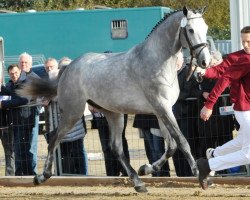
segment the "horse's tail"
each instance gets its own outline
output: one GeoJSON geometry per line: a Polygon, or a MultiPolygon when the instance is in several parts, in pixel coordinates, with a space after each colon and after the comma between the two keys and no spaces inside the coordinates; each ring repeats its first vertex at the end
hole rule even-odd
{"type": "Polygon", "coordinates": [[[51,99],[57,95],[58,78],[50,80],[51,79],[46,79],[30,78],[19,90],[18,88],[17,94],[21,96],[36,98],[40,97],[44,97],[47,99],[51,99]]]}

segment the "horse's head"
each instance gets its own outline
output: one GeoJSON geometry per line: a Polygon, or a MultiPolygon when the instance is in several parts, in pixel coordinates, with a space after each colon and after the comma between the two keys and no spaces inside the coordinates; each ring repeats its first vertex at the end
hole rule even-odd
{"type": "Polygon", "coordinates": [[[210,57],[209,49],[207,43],[206,36],[208,28],[208,27],[203,18],[202,15],[204,12],[205,8],[199,11],[193,11],[189,10],[185,7],[184,6],[183,11],[184,16],[182,19],[180,24],[181,28],[180,38],[182,46],[190,49],[190,52],[191,56],[196,58],[198,66],[204,68],[208,67],[211,58],[210,57]]]}

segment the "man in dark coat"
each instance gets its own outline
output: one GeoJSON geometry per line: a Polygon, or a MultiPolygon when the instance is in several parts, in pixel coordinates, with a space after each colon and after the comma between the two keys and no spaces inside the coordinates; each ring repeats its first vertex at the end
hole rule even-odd
{"type": "MultiPolygon", "coordinates": [[[[14,176],[15,174],[14,152],[13,143],[13,134],[7,122],[7,114],[5,109],[0,109],[0,138],[2,142],[3,147],[5,156],[5,176],[14,176]]],[[[3,97],[9,97],[7,96],[1,96],[1,101],[5,99],[7,99],[3,97]]]]}
{"type": "Polygon", "coordinates": [[[11,80],[7,83],[5,87],[2,85],[2,94],[11,96],[11,100],[2,100],[0,106],[1,109],[8,109],[8,125],[12,125],[13,132],[14,136],[14,142],[15,164],[15,175],[33,175],[35,174],[33,170],[32,161],[33,157],[29,150],[31,145],[28,141],[32,138],[30,138],[33,126],[34,126],[35,114],[34,112],[30,112],[30,109],[27,109],[27,107],[18,107],[28,103],[28,98],[21,97],[16,94],[16,90],[21,87],[22,84],[25,83],[26,78],[25,73],[21,75],[21,71],[18,65],[10,65],[8,68],[8,72],[11,80]]]}

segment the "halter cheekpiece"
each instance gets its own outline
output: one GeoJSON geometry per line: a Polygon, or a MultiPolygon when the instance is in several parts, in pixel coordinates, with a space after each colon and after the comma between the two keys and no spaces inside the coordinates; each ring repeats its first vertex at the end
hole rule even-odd
{"type": "Polygon", "coordinates": [[[187,77],[187,81],[189,81],[191,76],[192,76],[197,67],[197,64],[193,72],[191,73],[190,73],[192,66],[192,61],[195,56],[195,50],[201,47],[202,47],[198,53],[197,52],[196,57],[199,57],[200,54],[203,49],[208,46],[208,43],[202,43],[194,45],[192,45],[191,41],[188,36],[186,27],[188,19],[189,20],[199,18],[203,18],[201,17],[194,17],[188,18],[184,17],[181,22],[181,28],[183,31],[184,35],[189,47],[190,51],[190,53],[191,57],[189,66],[190,66],[189,72],[187,77]],[[185,23],[186,21],[186,25],[185,23]]]}

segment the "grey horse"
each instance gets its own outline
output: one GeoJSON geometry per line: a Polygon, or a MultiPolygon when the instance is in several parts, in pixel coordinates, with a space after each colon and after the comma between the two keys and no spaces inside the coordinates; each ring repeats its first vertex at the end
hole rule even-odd
{"type": "Polygon", "coordinates": [[[57,95],[60,109],[60,122],[56,133],[51,140],[48,146],[48,155],[44,167],[43,173],[34,177],[34,183],[39,184],[50,178],[52,174],[53,153],[60,141],[65,135],[83,115],[86,102],[87,102],[102,112],[106,116],[110,129],[110,144],[113,151],[134,183],[134,187],[137,192],[147,192],[145,185],[138,176],[159,170],[169,157],[171,157],[175,151],[177,145],[182,151],[186,157],[189,163],[194,175],[197,175],[197,169],[195,161],[190,151],[189,145],[179,128],[172,111],[172,107],[178,98],[179,90],[176,67],[177,55],[183,47],[189,48],[192,54],[197,60],[198,65],[205,68],[209,65],[210,59],[210,55],[206,40],[207,26],[202,16],[204,9],[193,11],[184,7],[182,10],[174,11],[162,19],[153,29],[146,39],[126,52],[118,53],[88,53],[76,59],[68,66],[60,71],[58,78],[54,81],[40,80],[34,80],[26,85],[18,94],[27,96],[52,98],[57,95]],[[174,141],[158,161],[150,165],[145,165],[140,168],[138,175],[124,155],[122,145],[123,113],[132,114],[155,114],[159,121],[161,131],[164,138],[170,138],[174,141]]]}

